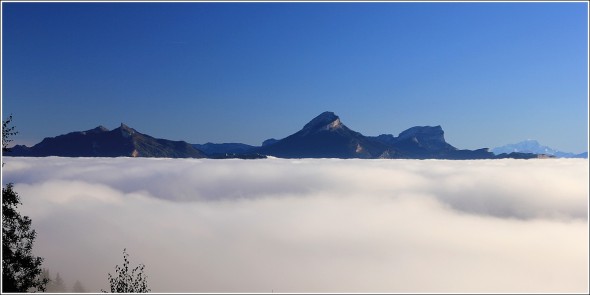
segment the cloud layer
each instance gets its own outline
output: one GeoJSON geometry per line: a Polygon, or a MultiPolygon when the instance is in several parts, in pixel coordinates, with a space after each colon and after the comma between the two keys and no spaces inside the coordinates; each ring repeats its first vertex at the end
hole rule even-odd
{"type": "Polygon", "coordinates": [[[30,216],[38,233],[35,249],[50,270],[73,282],[78,279],[90,290],[107,289],[107,272],[114,273],[114,266],[122,263],[122,249],[127,247],[132,264],[145,263],[151,290],[162,292],[587,292],[588,285],[588,161],[577,159],[454,161],[384,160],[286,159],[244,160],[144,159],[126,158],[51,158],[4,158],[3,183],[12,182],[23,201],[22,212],[30,216]]]}

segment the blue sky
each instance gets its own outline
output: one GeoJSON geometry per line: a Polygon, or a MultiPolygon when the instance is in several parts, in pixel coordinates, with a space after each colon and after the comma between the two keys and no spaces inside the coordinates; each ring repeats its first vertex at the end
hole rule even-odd
{"type": "Polygon", "coordinates": [[[588,150],[588,3],[160,3],[8,3],[2,2],[2,116],[12,114],[19,133],[14,140],[31,146],[46,137],[103,125],[113,130],[122,122],[152,136],[195,143],[216,142],[240,142],[257,145],[267,138],[289,136],[322,111],[334,111],[347,126],[366,135],[397,134],[411,126],[442,125],[448,142],[459,148],[493,147],[528,139],[537,139],[543,144],[565,151],[580,152],[588,150]]]}

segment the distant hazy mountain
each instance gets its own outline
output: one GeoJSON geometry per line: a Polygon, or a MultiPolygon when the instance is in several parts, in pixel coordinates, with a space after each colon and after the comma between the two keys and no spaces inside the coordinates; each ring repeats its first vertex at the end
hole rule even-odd
{"type": "Polygon", "coordinates": [[[25,146],[19,145],[15,146],[8,155],[13,156],[52,156],[75,157],[117,157],[121,156],[132,157],[192,158],[203,158],[206,154],[183,141],[173,141],[162,139],[157,139],[147,135],[138,132],[134,129],[122,124],[121,126],[111,131],[102,126],[90,130],[78,132],[74,132],[59,136],[46,138],[38,144],[30,148],[25,146]]]}
{"type": "Polygon", "coordinates": [[[497,155],[504,153],[517,152],[525,153],[542,154],[554,156],[560,158],[587,158],[589,153],[585,152],[580,154],[576,154],[567,152],[559,151],[549,147],[541,145],[538,141],[534,140],[526,140],[521,142],[513,144],[509,144],[499,147],[494,148],[490,151],[497,155]]]}

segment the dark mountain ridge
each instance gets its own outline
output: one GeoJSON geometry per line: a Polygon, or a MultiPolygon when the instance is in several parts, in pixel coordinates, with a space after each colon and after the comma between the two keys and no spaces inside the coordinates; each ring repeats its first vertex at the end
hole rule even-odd
{"type": "Polygon", "coordinates": [[[150,157],[173,158],[203,158],[207,156],[204,153],[183,141],[174,141],[163,139],[157,139],[139,132],[122,123],[121,126],[110,131],[106,128],[102,126],[90,130],[74,132],[59,136],[46,138],[38,144],[30,148],[25,146],[19,145],[13,147],[9,155],[14,156],[31,156],[38,157],[51,156],[74,157],[150,157]]]}
{"type": "Polygon", "coordinates": [[[386,144],[391,149],[397,151],[397,158],[422,159],[491,159],[495,156],[485,148],[474,150],[460,150],[445,141],[443,128],[439,125],[437,126],[416,126],[408,129],[402,132],[396,137],[390,134],[382,134],[378,136],[369,138],[386,144]]]}
{"type": "MultiPolygon", "coordinates": [[[[281,140],[274,140],[269,144],[253,150],[258,153],[284,158],[375,158],[408,159],[495,159],[495,155],[484,148],[476,150],[460,150],[447,143],[444,138],[444,132],[441,126],[418,126],[410,128],[400,133],[398,137],[388,134],[383,134],[375,137],[365,136],[358,132],[352,130],[342,123],[339,117],[332,112],[324,112],[310,121],[299,131],[281,140]]],[[[522,158],[527,155],[517,155],[522,158]]],[[[537,156],[529,155],[531,159],[537,156]]]]}
{"type": "Polygon", "coordinates": [[[373,159],[378,158],[401,159],[483,159],[512,158],[527,159],[547,156],[528,153],[507,153],[496,156],[485,148],[474,150],[460,150],[445,141],[444,132],[441,126],[416,126],[403,131],[396,137],[390,134],[382,134],[374,137],[366,136],[349,128],[343,124],[338,116],[332,112],[324,112],[305,124],[301,130],[282,139],[271,139],[264,141],[261,146],[254,146],[238,143],[220,143],[190,144],[184,141],[175,141],[153,138],[123,124],[118,128],[111,130],[101,126],[85,131],[72,132],[64,135],[46,138],[32,148],[20,145],[13,147],[10,156],[31,156],[36,157],[51,156],[74,157],[149,157],[182,158],[204,158],[225,159],[229,158],[254,159],[272,156],[283,158],[350,158],[373,159]]]}

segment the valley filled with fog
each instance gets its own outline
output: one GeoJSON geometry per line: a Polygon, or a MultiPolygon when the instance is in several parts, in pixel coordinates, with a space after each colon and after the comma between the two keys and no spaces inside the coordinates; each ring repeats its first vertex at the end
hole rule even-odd
{"type": "Polygon", "coordinates": [[[588,292],[588,159],[482,160],[393,160],[287,159],[239,160],[123,158],[20,158],[4,157],[3,184],[13,182],[22,202],[19,210],[30,217],[37,232],[33,252],[45,259],[43,266],[53,273],[59,272],[69,288],[78,279],[88,291],[108,290],[107,273],[114,274],[115,265],[122,265],[122,249],[127,248],[132,266],[144,263],[149,287],[155,292],[588,292]]]}

